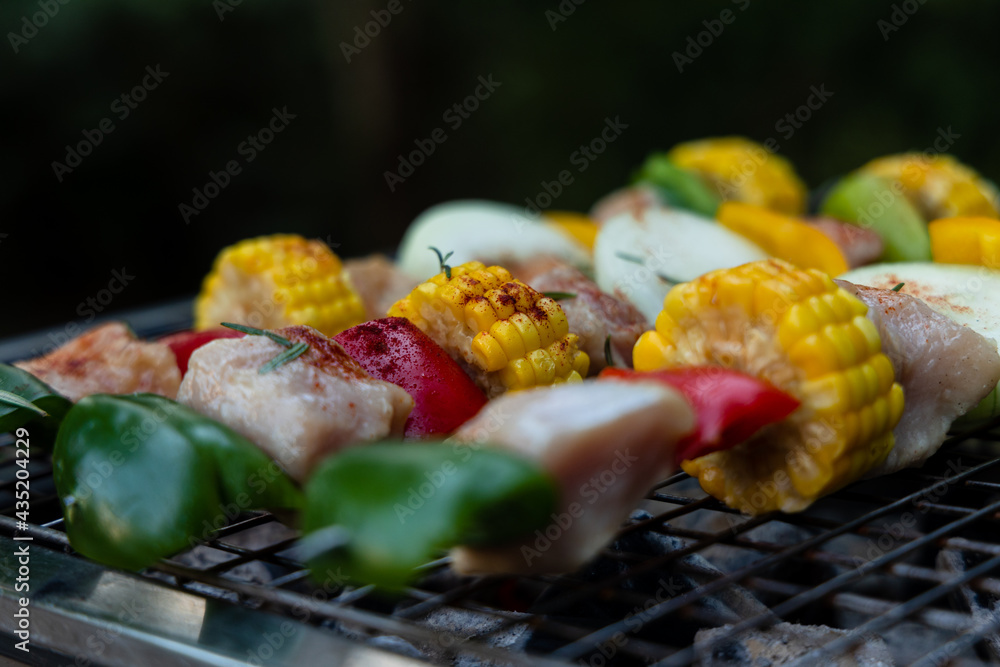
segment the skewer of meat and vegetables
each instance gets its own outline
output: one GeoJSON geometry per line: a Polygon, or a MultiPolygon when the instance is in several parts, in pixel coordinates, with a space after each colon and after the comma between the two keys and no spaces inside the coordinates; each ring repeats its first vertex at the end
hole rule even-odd
{"type": "Polygon", "coordinates": [[[32,421],[51,435],[53,470],[70,543],[82,555],[116,567],[140,570],[208,538],[226,509],[280,511],[301,528],[300,553],[317,572],[336,566],[356,581],[394,590],[415,578],[421,565],[448,551],[459,573],[556,573],[578,570],[603,548],[655,483],[682,469],[718,500],[748,515],[802,511],[823,496],[858,480],[923,464],[953,430],[987,428],[999,415],[1000,217],[996,187],[951,157],[907,154],[876,159],[833,185],[813,216],[806,213],[807,190],[788,161],[743,138],[692,141],[648,158],[629,186],[599,200],[589,215],[554,212],[530,217],[514,206],[472,200],[442,204],[417,217],[404,237],[397,256],[341,260],[323,243],[288,234],[249,239],[221,251],[194,305],[195,330],[139,341],[123,323],[104,323],[42,357],[0,367],[0,428],[8,432],[32,421]]]}

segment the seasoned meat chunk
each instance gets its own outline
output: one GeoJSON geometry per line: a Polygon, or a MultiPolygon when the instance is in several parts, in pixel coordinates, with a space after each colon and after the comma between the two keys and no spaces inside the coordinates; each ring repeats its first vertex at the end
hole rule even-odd
{"type": "Polygon", "coordinates": [[[173,352],[164,343],[139,341],[125,323],[113,322],[91,329],[45,356],[15,363],[14,365],[31,373],[73,401],[95,393],[124,394],[136,392],[151,392],[175,399],[181,380],[181,375],[173,352]]]}
{"type": "Polygon", "coordinates": [[[585,381],[508,393],[490,402],[478,415],[463,425],[452,438],[457,442],[500,447],[539,463],[559,484],[561,497],[551,525],[519,542],[493,547],[461,547],[453,552],[454,566],[460,573],[556,573],[576,570],[606,545],[653,485],[674,471],[674,443],[694,427],[694,411],[678,391],[658,384],[585,381]]]}
{"type": "Polygon", "coordinates": [[[291,326],[277,332],[294,343],[305,342],[310,347],[303,355],[264,374],[258,371],[284,349],[264,336],[217,340],[203,346],[192,355],[178,395],[179,401],[229,426],[251,440],[272,457],[295,479],[304,480],[321,459],[346,446],[400,434],[414,402],[406,391],[395,385],[372,378],[337,342],[307,326],[291,326]]]}
{"type": "Polygon", "coordinates": [[[994,342],[938,313],[914,296],[889,290],[854,285],[845,281],[837,282],[869,306],[867,317],[876,325],[886,354],[892,363],[897,380],[904,389],[905,406],[902,416],[894,430],[895,444],[886,461],[869,472],[869,476],[887,474],[908,467],[919,466],[940,448],[953,421],[974,407],[995,388],[1000,377],[1000,359],[994,342]]]}
{"type": "Polygon", "coordinates": [[[637,308],[627,301],[602,291],[597,285],[576,268],[554,258],[544,258],[522,265],[519,269],[518,277],[533,288],[544,293],[561,292],[574,295],[559,300],[571,330],[580,337],[579,348],[590,356],[590,375],[595,375],[606,366],[604,348],[607,337],[611,337],[611,354],[616,366],[632,367],[632,349],[642,332],[651,327],[645,317],[637,308]]]}

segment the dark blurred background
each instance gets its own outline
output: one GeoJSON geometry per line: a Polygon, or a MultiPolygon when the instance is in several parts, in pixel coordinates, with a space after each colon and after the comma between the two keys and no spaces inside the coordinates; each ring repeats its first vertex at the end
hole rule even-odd
{"type": "Polygon", "coordinates": [[[496,3],[414,0],[5,0],[0,5],[3,156],[0,178],[0,253],[5,300],[0,337],[85,320],[81,306],[107,288],[116,271],[134,276],[104,309],[121,310],[195,294],[218,249],[247,236],[287,230],[325,239],[344,257],[394,248],[410,220],[429,205],[449,199],[477,197],[524,204],[566,168],[576,177],[552,208],[585,210],[601,195],[625,182],[647,153],[691,138],[736,133],[761,141],[773,138],[812,188],[881,154],[930,147],[942,129],[958,135],[949,151],[993,179],[1000,177],[1000,147],[996,135],[1000,2],[735,0],[681,3],[592,0],[496,3]],[[405,181],[388,186],[385,175],[439,127],[446,138],[405,181]],[[582,173],[570,156],[600,134],[608,117],[628,126],[582,173]],[[261,151],[244,142],[271,123],[275,110],[295,116],[261,151]],[[194,189],[201,190],[232,161],[241,169],[211,200],[196,200],[194,189]],[[832,94],[798,126],[782,120],[808,100],[813,88],[832,94]],[[500,85],[463,118],[454,108],[491,78],[500,85]],[[195,216],[179,207],[209,204],[195,216]]]}

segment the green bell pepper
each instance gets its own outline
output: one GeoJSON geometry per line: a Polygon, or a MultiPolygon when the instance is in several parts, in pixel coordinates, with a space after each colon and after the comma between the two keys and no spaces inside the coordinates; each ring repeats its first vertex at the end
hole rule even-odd
{"type": "Polygon", "coordinates": [[[30,422],[37,421],[53,431],[73,403],[49,386],[28,372],[8,364],[0,364],[0,433],[11,432],[30,422]]]}
{"type": "Polygon", "coordinates": [[[479,449],[463,444],[387,442],[349,449],[325,461],[307,483],[301,549],[316,578],[331,570],[360,583],[373,584],[389,590],[401,588],[418,574],[416,568],[430,561],[443,550],[458,545],[484,545],[502,543],[548,525],[559,496],[555,481],[534,463],[497,449],[479,449]]]}
{"type": "Polygon", "coordinates": [[[713,219],[721,199],[699,174],[677,166],[663,153],[654,153],[649,156],[633,177],[633,183],[645,182],[653,185],[668,205],[688,210],[713,219]]]}
{"type": "Polygon", "coordinates": [[[94,560],[123,569],[139,570],[202,541],[247,509],[300,508],[302,499],[300,490],[271,459],[244,437],[174,401],[154,394],[100,395],[86,396],[68,411],[58,432],[53,457],[54,480],[62,507],[70,543],[78,552],[94,560]]]}

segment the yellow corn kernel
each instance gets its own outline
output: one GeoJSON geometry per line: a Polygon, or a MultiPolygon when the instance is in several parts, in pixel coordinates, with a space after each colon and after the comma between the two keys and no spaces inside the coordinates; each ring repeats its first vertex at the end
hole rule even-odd
{"type": "Polygon", "coordinates": [[[710,273],[674,287],[666,297],[654,331],[643,333],[632,352],[636,369],[647,370],[693,365],[717,365],[736,369],[762,378],[798,399],[802,406],[783,422],[735,448],[682,462],[684,470],[698,478],[705,491],[743,512],[758,514],[774,510],[801,511],[817,498],[855,480],[885,459],[893,444],[891,431],[902,414],[903,397],[873,324],[862,315],[868,310],[863,304],[820,272],[801,270],[777,259],[710,273]],[[753,294],[752,300],[731,298],[734,293],[753,294]]]}
{"type": "Polygon", "coordinates": [[[974,170],[948,155],[929,156],[919,153],[908,153],[882,157],[872,161],[860,168],[859,172],[887,178],[899,183],[903,188],[904,195],[918,208],[927,220],[959,216],[978,216],[990,218],[1000,218],[1000,195],[995,186],[981,176],[974,170]]]}
{"type": "Polygon", "coordinates": [[[492,305],[487,298],[481,296],[477,296],[469,299],[466,303],[464,309],[464,317],[458,319],[465,322],[470,329],[478,331],[488,331],[499,319],[492,305]]]}
{"type": "Polygon", "coordinates": [[[451,279],[444,273],[436,275],[412,291],[410,295],[394,304],[388,314],[410,319],[455,358],[464,363],[475,381],[492,397],[505,391],[525,388],[537,385],[580,380],[589,368],[589,357],[579,350],[579,338],[570,332],[565,315],[558,303],[512,277],[505,268],[497,266],[486,267],[477,261],[450,268],[451,279]]]}
{"type": "Polygon", "coordinates": [[[508,363],[508,359],[502,347],[494,337],[489,333],[485,331],[481,331],[474,338],[472,344],[472,350],[476,357],[477,364],[482,368],[488,371],[496,371],[505,367],[508,363]]]}
{"type": "Polygon", "coordinates": [[[807,193],[805,186],[788,161],[761,145],[741,137],[723,137],[706,139],[679,144],[666,155],[677,166],[697,172],[707,179],[726,200],[734,200],[765,207],[788,215],[798,215],[804,213],[807,193]]]}
{"type": "Polygon", "coordinates": [[[195,328],[200,330],[218,327],[222,321],[232,321],[270,329],[299,324],[311,326],[330,336],[365,320],[364,307],[338,257],[323,242],[307,240],[298,235],[271,235],[242,241],[225,249],[218,255],[195,303],[195,328]]]}

